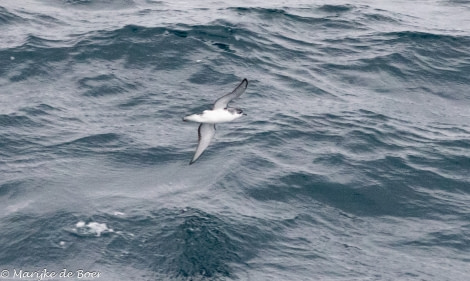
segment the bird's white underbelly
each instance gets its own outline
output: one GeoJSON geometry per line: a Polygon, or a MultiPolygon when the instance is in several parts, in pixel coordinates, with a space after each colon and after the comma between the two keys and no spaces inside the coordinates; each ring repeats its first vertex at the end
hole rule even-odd
{"type": "Polygon", "coordinates": [[[215,110],[206,110],[201,114],[195,114],[185,117],[185,120],[190,121],[192,121],[202,123],[220,123],[233,121],[241,116],[241,114],[233,114],[227,110],[223,109],[219,109],[215,110]]]}

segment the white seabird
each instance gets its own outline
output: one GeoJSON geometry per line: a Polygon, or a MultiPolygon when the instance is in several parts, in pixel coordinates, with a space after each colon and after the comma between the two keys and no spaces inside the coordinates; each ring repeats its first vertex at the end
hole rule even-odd
{"type": "Polygon", "coordinates": [[[227,106],[230,101],[242,95],[245,91],[248,85],[247,79],[243,79],[243,81],[230,93],[223,96],[215,101],[212,110],[205,110],[200,114],[194,114],[184,117],[182,121],[192,121],[201,123],[198,129],[198,145],[194,156],[190,162],[190,165],[196,161],[207,147],[209,146],[210,142],[215,134],[215,124],[217,123],[230,122],[244,115],[242,110],[237,108],[228,108],[227,106]]]}

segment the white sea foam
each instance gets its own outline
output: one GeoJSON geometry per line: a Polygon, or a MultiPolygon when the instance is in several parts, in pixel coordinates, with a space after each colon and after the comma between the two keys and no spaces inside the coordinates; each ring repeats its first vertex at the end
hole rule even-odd
{"type": "Polygon", "coordinates": [[[114,230],[110,228],[107,227],[106,223],[90,222],[86,224],[84,221],[80,221],[76,223],[77,231],[83,232],[86,234],[95,234],[98,238],[103,233],[107,233],[114,232],[114,230]]]}

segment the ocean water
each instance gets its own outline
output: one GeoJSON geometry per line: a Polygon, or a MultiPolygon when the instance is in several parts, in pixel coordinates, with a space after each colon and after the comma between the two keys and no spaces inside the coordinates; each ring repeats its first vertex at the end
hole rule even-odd
{"type": "Polygon", "coordinates": [[[468,1],[272,1],[208,1],[96,0],[1,0],[0,13],[0,280],[441,280],[470,280],[470,5],[468,1]],[[197,145],[197,123],[182,122],[182,116],[209,108],[217,98],[233,89],[244,77],[250,81],[247,91],[230,105],[243,109],[247,116],[218,126],[214,141],[195,164],[188,166],[197,145]]]}

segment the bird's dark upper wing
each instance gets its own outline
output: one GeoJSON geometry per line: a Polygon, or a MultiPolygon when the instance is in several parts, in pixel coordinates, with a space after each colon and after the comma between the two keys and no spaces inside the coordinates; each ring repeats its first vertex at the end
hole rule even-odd
{"type": "Polygon", "coordinates": [[[198,145],[194,156],[189,164],[191,164],[195,162],[209,145],[212,139],[215,134],[215,124],[207,123],[201,123],[198,129],[198,145]]]}
{"type": "Polygon", "coordinates": [[[248,85],[248,83],[247,79],[243,79],[243,80],[231,93],[227,94],[216,100],[214,104],[213,109],[221,109],[226,108],[229,102],[234,99],[237,98],[244,93],[248,85]]]}

